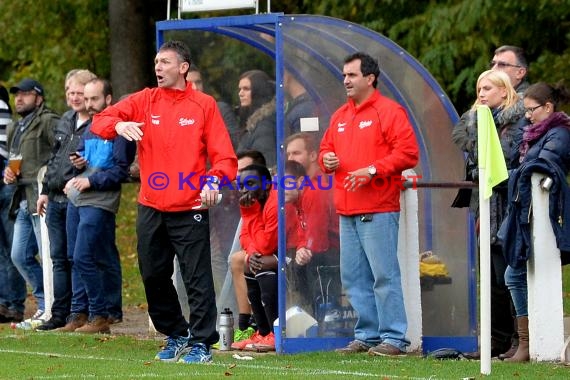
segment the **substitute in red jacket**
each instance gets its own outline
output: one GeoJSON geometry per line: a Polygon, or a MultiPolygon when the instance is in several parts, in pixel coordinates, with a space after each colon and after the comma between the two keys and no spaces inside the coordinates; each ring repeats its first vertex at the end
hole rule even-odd
{"type": "Polygon", "coordinates": [[[355,326],[355,340],[339,351],[345,353],[354,353],[366,351],[373,355],[404,355],[409,342],[406,338],[407,322],[404,306],[397,250],[400,205],[401,172],[416,165],[418,158],[418,147],[414,133],[403,107],[380,94],[376,88],[380,71],[377,61],[365,53],[355,53],[345,59],[343,69],[344,85],[348,99],[333,115],[320,147],[319,162],[324,172],[335,174],[335,206],[340,215],[341,265],[341,280],[350,301],[358,316],[355,326]]]}
{"type": "Polygon", "coordinates": [[[216,330],[216,307],[211,265],[208,212],[206,208],[216,204],[220,179],[227,184],[236,176],[237,162],[228,133],[214,99],[206,94],[193,90],[185,78],[190,65],[190,51],[184,43],[170,40],[161,46],[155,58],[155,72],[159,88],[145,89],[132,95],[94,117],[92,131],[106,139],[119,135],[138,142],[138,148],[141,182],[137,223],[139,265],[146,293],[150,316],[156,329],[167,336],[166,347],[156,355],[156,360],[191,363],[212,361],[210,346],[218,341],[219,336],[216,330]],[[191,312],[189,322],[184,318],[172,280],[174,254],[178,258],[191,312]],[[211,168],[206,172],[206,160],[211,163],[211,168]]]}
{"type": "Polygon", "coordinates": [[[238,185],[240,193],[240,210],[242,218],[242,229],[240,237],[240,242],[247,254],[246,265],[244,274],[247,286],[248,298],[251,305],[253,315],[259,330],[249,339],[232,344],[233,349],[250,349],[256,351],[264,351],[275,350],[275,342],[273,330],[273,323],[278,317],[277,268],[278,231],[278,216],[277,191],[272,190],[272,179],[268,169],[264,166],[253,164],[246,167],[240,172],[238,185]]]}

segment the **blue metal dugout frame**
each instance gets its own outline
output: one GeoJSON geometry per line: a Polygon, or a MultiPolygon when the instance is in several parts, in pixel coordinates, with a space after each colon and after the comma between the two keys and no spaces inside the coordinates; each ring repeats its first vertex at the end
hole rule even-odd
{"type": "MultiPolygon", "coordinates": [[[[342,57],[360,50],[368,51],[378,49],[389,53],[388,66],[391,59],[398,60],[390,73],[385,70],[382,61],[379,81],[383,91],[406,108],[420,145],[420,165],[418,169],[425,181],[442,174],[434,173],[435,167],[430,162],[440,159],[438,154],[441,147],[433,145],[437,142],[427,124],[440,122],[429,111],[442,117],[445,125],[454,125],[459,119],[453,106],[440,86],[421,64],[391,40],[373,31],[346,21],[323,16],[305,15],[285,15],[281,13],[209,18],[202,19],[161,21],[156,24],[156,35],[157,47],[163,43],[165,32],[182,30],[209,32],[229,37],[249,45],[275,60],[276,84],[276,104],[284,104],[283,77],[285,67],[297,76],[313,98],[321,101],[322,94],[312,81],[313,76],[301,73],[298,68],[288,64],[284,50],[286,46],[292,46],[310,56],[320,69],[332,74],[342,84],[342,57]],[[307,33],[317,33],[324,42],[338,49],[339,57],[332,57],[319,46],[295,37],[296,31],[307,33]],[[409,97],[417,83],[405,84],[410,73],[422,79],[420,91],[429,92],[436,101],[428,105],[409,97]],[[408,71],[405,77],[392,78],[403,61],[408,71]],[[261,37],[261,33],[275,37],[273,43],[261,37]]],[[[451,347],[465,351],[477,350],[476,292],[474,236],[471,218],[465,216],[468,227],[465,235],[467,258],[466,273],[468,285],[468,333],[463,336],[422,336],[423,352],[430,352],[438,348],[451,347]]],[[[333,349],[347,343],[349,338],[287,338],[284,334],[284,323],[281,323],[276,334],[277,352],[284,353],[333,349]]],[[[279,208],[279,244],[278,248],[279,268],[279,320],[284,322],[286,313],[285,252],[285,235],[284,192],[279,188],[278,196],[279,208]]],[[[433,237],[435,233],[433,215],[431,191],[426,190],[420,211],[421,221],[425,226],[422,237],[425,247],[430,250],[434,244],[433,237]]],[[[276,142],[278,157],[283,157],[284,127],[284,107],[277,107],[277,127],[276,142]]],[[[277,159],[277,174],[281,179],[284,174],[284,163],[282,159],[277,159]]],[[[443,168],[442,173],[454,175],[453,181],[462,178],[462,173],[457,176],[457,170],[447,173],[443,168]]],[[[328,113],[332,114],[335,108],[322,101],[328,113]]],[[[463,159],[460,164],[462,171],[463,159]]]]}

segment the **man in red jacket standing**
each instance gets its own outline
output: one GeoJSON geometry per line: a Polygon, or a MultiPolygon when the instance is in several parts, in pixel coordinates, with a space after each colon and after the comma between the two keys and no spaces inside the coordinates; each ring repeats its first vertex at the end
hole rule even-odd
{"type": "Polygon", "coordinates": [[[183,42],[169,41],[161,46],[155,58],[155,71],[158,87],[137,92],[94,116],[92,131],[107,140],[119,135],[138,142],[138,148],[141,182],[137,220],[138,252],[139,267],[144,285],[151,319],[156,329],[167,336],[165,348],[157,354],[155,360],[190,363],[210,362],[212,358],[210,346],[219,340],[216,324],[217,314],[211,264],[208,212],[207,208],[216,205],[219,193],[218,188],[221,178],[227,185],[235,178],[237,160],[226,128],[215,101],[211,96],[194,90],[185,78],[191,62],[189,49],[183,42]],[[174,254],[178,258],[191,312],[189,323],[184,317],[172,279],[174,254]],[[206,169],[206,160],[212,164],[206,169]]]}
{"type": "Polygon", "coordinates": [[[343,75],[348,101],[335,112],[321,143],[319,161],[322,169],[327,173],[335,172],[335,206],[340,218],[341,280],[350,302],[359,316],[354,328],[355,340],[337,351],[344,354],[366,352],[372,355],[392,356],[405,355],[409,342],[406,338],[407,324],[397,252],[400,207],[399,203],[401,172],[416,165],[419,153],[415,135],[403,107],[382,95],[376,88],[380,71],[377,61],[367,54],[358,52],[349,56],[344,60],[343,75]]]}

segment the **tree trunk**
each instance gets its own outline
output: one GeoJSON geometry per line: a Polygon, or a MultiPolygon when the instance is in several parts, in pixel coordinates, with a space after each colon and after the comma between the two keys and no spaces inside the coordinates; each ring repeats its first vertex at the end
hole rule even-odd
{"type": "Polygon", "coordinates": [[[111,78],[115,102],[123,96],[153,84],[152,67],[152,58],[154,54],[154,43],[150,42],[154,40],[154,25],[150,20],[148,1],[142,0],[109,0],[109,17],[111,65],[111,78]]]}

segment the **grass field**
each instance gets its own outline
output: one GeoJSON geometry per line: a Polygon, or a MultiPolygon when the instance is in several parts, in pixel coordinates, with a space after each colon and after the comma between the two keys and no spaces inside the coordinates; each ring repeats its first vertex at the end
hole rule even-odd
{"type": "MultiPolygon", "coordinates": [[[[5,325],[0,325],[0,379],[133,379],[152,378],[165,379],[195,377],[210,379],[232,377],[252,379],[363,379],[481,379],[479,361],[440,361],[413,356],[402,358],[369,357],[365,354],[346,356],[332,352],[289,355],[251,354],[252,360],[240,360],[233,357],[234,353],[214,352],[214,363],[189,365],[157,362],[152,359],[161,344],[160,340],[139,340],[126,336],[88,336],[76,334],[63,334],[19,331],[11,330],[5,325]]],[[[511,364],[502,362],[493,362],[491,378],[566,379],[570,377],[570,367],[546,363],[511,364]]]]}
{"type": "MultiPolygon", "coordinates": [[[[261,354],[251,354],[252,360],[240,360],[233,357],[233,353],[214,352],[214,363],[207,365],[189,365],[162,363],[152,360],[163,341],[154,339],[139,339],[133,336],[87,336],[76,334],[63,334],[32,332],[9,329],[9,325],[3,324],[0,328],[0,379],[130,379],[153,378],[166,379],[192,377],[209,378],[234,377],[252,379],[297,379],[302,378],[329,379],[333,378],[344,379],[475,379],[482,378],[479,361],[438,361],[413,355],[403,358],[370,357],[366,355],[342,356],[333,352],[287,355],[261,354]]],[[[125,306],[143,309],[147,306],[136,262],[136,239],[134,225],[136,210],[135,194],[138,185],[128,184],[124,189],[122,204],[117,223],[118,227],[117,236],[122,263],[124,288],[123,293],[125,306]]],[[[559,364],[547,363],[512,364],[493,361],[491,378],[558,379],[570,379],[570,367],[559,364]]],[[[570,265],[564,269],[564,315],[570,315],[570,265]]]]}

